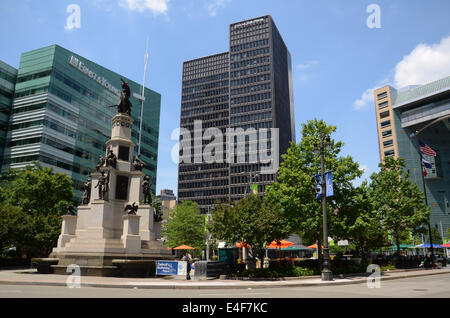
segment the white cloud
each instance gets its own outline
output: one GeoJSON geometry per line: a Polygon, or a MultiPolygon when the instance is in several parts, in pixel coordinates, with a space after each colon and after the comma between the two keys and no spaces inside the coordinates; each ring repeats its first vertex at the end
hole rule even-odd
{"type": "Polygon", "coordinates": [[[359,99],[355,100],[352,107],[356,110],[359,110],[369,105],[373,105],[374,101],[374,90],[386,85],[392,85],[398,89],[410,85],[423,85],[445,77],[450,76],[450,35],[440,41],[440,43],[428,45],[423,43],[416,46],[412,52],[397,63],[391,75],[379,83],[373,88],[365,90],[359,99]]]}
{"type": "Polygon", "coordinates": [[[230,0],[210,0],[206,5],[206,7],[208,11],[210,16],[216,16],[217,12],[217,10],[224,7],[230,3],[232,1],[230,0]]]}
{"type": "Polygon", "coordinates": [[[313,61],[309,61],[303,64],[296,65],[299,70],[303,70],[308,69],[314,66],[319,64],[319,61],[315,60],[311,60],[313,61]]]}
{"type": "Polygon", "coordinates": [[[313,67],[318,65],[319,63],[320,62],[316,60],[312,60],[305,63],[296,65],[296,67],[300,72],[298,79],[301,82],[305,82],[309,80],[311,76],[311,74],[307,71],[313,67]]]}
{"type": "Polygon", "coordinates": [[[368,105],[373,103],[374,99],[374,92],[375,88],[369,88],[371,89],[367,89],[362,95],[361,98],[357,99],[353,104],[353,108],[356,110],[359,110],[367,106],[368,105]]]}
{"type": "Polygon", "coordinates": [[[140,12],[142,12],[146,10],[149,10],[156,14],[166,14],[168,10],[168,4],[169,0],[120,0],[119,4],[122,6],[127,8],[131,10],[136,10],[140,12]]]}
{"type": "Polygon", "coordinates": [[[395,84],[398,89],[410,85],[421,85],[426,84],[450,75],[450,35],[446,38],[443,38],[440,43],[429,45],[421,43],[408,55],[403,58],[395,67],[395,84]]]}

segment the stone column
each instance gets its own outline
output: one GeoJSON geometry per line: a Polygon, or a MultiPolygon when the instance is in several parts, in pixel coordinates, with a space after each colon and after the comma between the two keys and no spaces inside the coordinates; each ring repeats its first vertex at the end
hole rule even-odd
{"type": "Polygon", "coordinates": [[[141,249],[141,239],[139,233],[139,224],[140,216],[136,215],[123,215],[123,233],[121,237],[126,253],[139,253],[141,249]]]}

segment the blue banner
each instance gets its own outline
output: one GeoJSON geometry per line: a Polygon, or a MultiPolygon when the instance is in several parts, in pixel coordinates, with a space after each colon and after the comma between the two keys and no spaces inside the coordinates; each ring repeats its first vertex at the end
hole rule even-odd
{"type": "Polygon", "coordinates": [[[333,179],[331,171],[325,173],[326,187],[326,197],[330,197],[334,195],[333,183],[333,179]]]}
{"type": "Polygon", "coordinates": [[[156,271],[156,275],[178,275],[178,261],[157,261],[156,271]]]}
{"type": "MultiPolygon", "coordinates": [[[[333,183],[333,179],[331,171],[327,171],[329,172],[325,172],[326,192],[326,197],[330,197],[334,195],[333,183]]],[[[316,199],[318,199],[322,197],[321,183],[321,174],[316,174],[315,177],[317,184],[317,192],[316,199]]]]}

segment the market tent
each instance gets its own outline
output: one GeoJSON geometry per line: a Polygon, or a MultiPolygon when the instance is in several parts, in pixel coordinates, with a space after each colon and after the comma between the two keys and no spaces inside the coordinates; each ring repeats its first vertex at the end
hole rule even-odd
{"type": "Polygon", "coordinates": [[[295,243],[286,240],[285,240],[278,241],[273,241],[266,247],[269,248],[284,248],[295,245],[293,244],[295,243]]]}
{"type": "MultiPolygon", "coordinates": [[[[400,250],[406,250],[404,249],[414,248],[414,246],[413,245],[405,244],[400,244],[400,250]]],[[[393,246],[389,246],[388,249],[390,251],[395,251],[397,250],[397,246],[395,245],[391,245],[393,246]]]]}
{"type": "MultiPolygon", "coordinates": [[[[424,244],[413,247],[415,248],[429,248],[431,247],[429,243],[425,244],[424,244]]],[[[442,246],[437,244],[433,244],[433,248],[443,248],[442,246]]]]}

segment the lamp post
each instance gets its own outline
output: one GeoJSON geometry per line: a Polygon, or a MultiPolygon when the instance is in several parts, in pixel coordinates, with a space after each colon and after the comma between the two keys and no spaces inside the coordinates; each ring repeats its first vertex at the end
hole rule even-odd
{"type": "Polygon", "coordinates": [[[325,150],[330,150],[331,146],[330,136],[325,134],[319,137],[320,144],[314,143],[314,149],[315,153],[320,155],[321,169],[321,183],[322,191],[321,198],[322,202],[323,222],[323,266],[321,276],[322,281],[332,281],[333,277],[332,272],[330,268],[330,261],[328,241],[328,223],[326,201],[326,191],[325,168],[325,161],[324,154],[325,150]]]}
{"type": "Polygon", "coordinates": [[[206,217],[207,230],[206,243],[206,260],[209,261],[209,257],[210,243],[210,239],[211,235],[209,231],[208,226],[210,225],[211,217],[210,210],[210,206],[208,206],[208,211],[206,217]]]}
{"type": "MultiPolygon", "coordinates": [[[[425,203],[428,207],[427,193],[426,190],[424,174],[422,168],[423,162],[422,164],[423,160],[422,154],[420,150],[420,146],[418,143],[418,147],[420,158],[420,171],[422,179],[423,187],[423,191],[424,195],[425,203]]],[[[430,215],[428,219],[428,227],[429,233],[430,247],[432,264],[434,264],[434,251],[432,238],[431,217],[431,212],[430,215]]],[[[410,137],[415,138],[417,139],[419,134],[424,130],[422,129],[411,134],[410,137]]]]}

